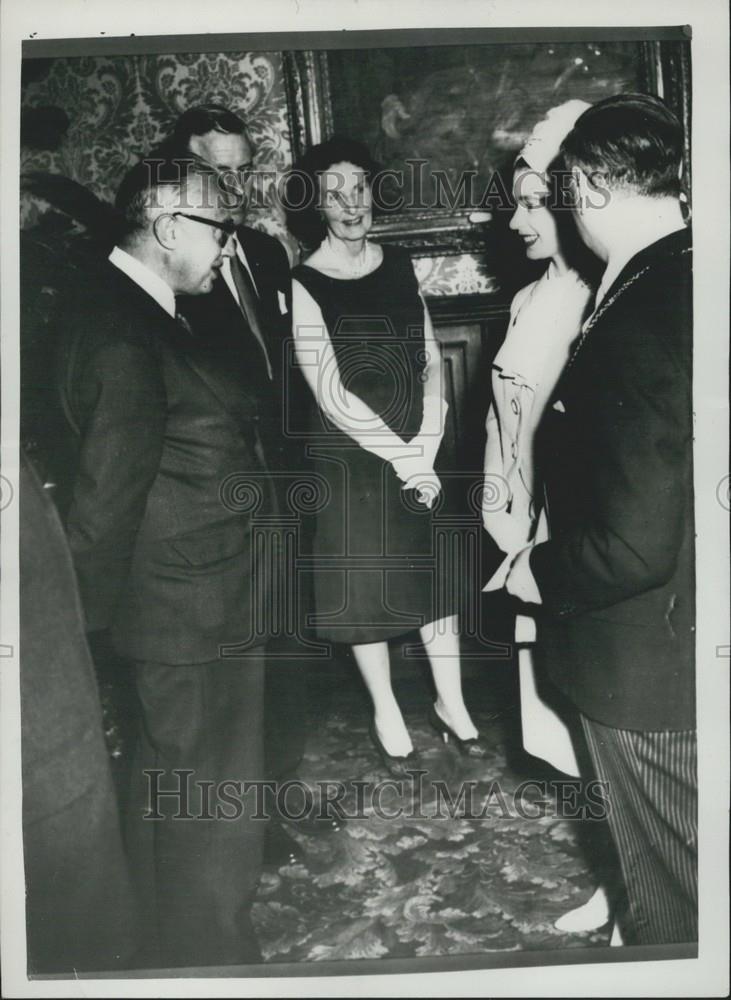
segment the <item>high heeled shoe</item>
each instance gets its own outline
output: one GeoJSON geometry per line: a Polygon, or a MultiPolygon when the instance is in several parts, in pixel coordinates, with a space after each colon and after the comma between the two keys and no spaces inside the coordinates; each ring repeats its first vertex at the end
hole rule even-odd
{"type": "Polygon", "coordinates": [[[438,714],[432,703],[429,710],[428,719],[429,723],[441,737],[444,743],[448,744],[451,738],[462,756],[474,759],[486,758],[489,754],[489,748],[480,736],[466,739],[461,739],[454,731],[438,714]]]}
{"type": "Polygon", "coordinates": [[[410,779],[409,770],[418,766],[418,758],[415,750],[404,756],[397,756],[389,754],[385,748],[376,730],[375,722],[372,720],[369,731],[372,742],[378,751],[382,761],[386,769],[392,777],[402,779],[410,779]]]}

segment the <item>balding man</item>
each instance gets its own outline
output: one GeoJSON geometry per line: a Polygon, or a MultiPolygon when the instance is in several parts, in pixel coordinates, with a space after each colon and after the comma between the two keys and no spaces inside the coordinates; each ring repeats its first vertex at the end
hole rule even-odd
{"type": "Polygon", "coordinates": [[[149,963],[159,966],[240,964],[260,959],[249,913],[261,866],[262,825],[234,808],[218,809],[222,783],[262,779],[263,640],[254,629],[261,603],[251,514],[226,501],[221,486],[232,476],[246,476],[266,507],[266,475],[258,456],[256,424],[260,392],[238,357],[193,332],[176,311],[176,297],[209,294],[222,261],[230,254],[233,224],[219,198],[216,174],[204,167],[156,161],[142,161],[124,179],[116,201],[124,228],[101,276],[65,311],[60,373],[64,409],[76,446],[76,470],[65,522],[90,634],[109,633],[116,653],[133,664],[143,723],[130,824],[130,850],[150,921],[148,932],[160,947],[150,950],[149,963]],[[221,651],[229,643],[245,648],[245,656],[226,660],[221,651]]]}

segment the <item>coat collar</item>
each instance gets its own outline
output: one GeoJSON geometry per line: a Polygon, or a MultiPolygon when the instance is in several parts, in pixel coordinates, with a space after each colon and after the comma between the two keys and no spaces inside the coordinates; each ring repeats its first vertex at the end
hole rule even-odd
{"type": "Polygon", "coordinates": [[[116,244],[108,258],[109,262],[123,273],[163,308],[171,318],[175,318],[176,309],[174,292],[162,278],[147,267],[143,262],[131,255],[116,244]]]}
{"type": "Polygon", "coordinates": [[[626,263],[604,295],[602,302],[607,301],[614,296],[617,291],[622,285],[636,277],[640,272],[655,264],[692,248],[692,232],[689,226],[670,234],[656,241],[639,251],[626,263]]]}
{"type": "Polygon", "coordinates": [[[102,295],[110,294],[118,296],[132,308],[143,312],[156,320],[160,327],[167,332],[179,329],[179,325],[166,307],[135,279],[108,259],[103,261],[99,276],[102,281],[101,290],[102,295]]]}
{"type": "Polygon", "coordinates": [[[235,359],[226,353],[226,346],[216,338],[205,338],[188,329],[171,317],[155,299],[127,274],[105,260],[108,277],[122,294],[124,301],[132,304],[134,309],[156,321],[155,334],[158,339],[174,349],[177,355],[202,381],[224,409],[239,422],[251,421],[247,393],[252,388],[243,378],[241,370],[235,359]]]}
{"type": "Polygon", "coordinates": [[[688,226],[658,240],[637,253],[625,266],[610,287],[598,306],[585,321],[580,334],[573,347],[571,355],[563,374],[565,375],[572,366],[588,335],[605,312],[611,308],[616,299],[644,273],[663,261],[692,250],[692,232],[688,226]]]}

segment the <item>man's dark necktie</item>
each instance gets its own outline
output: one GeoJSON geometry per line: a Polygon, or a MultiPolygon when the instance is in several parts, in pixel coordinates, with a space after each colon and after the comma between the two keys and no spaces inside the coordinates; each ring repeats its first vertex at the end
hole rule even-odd
{"type": "Polygon", "coordinates": [[[273,373],[259,317],[258,306],[258,297],[252,280],[247,270],[243,265],[235,252],[229,259],[233,279],[238,295],[240,307],[249,325],[263,352],[269,378],[273,379],[273,373]]]}

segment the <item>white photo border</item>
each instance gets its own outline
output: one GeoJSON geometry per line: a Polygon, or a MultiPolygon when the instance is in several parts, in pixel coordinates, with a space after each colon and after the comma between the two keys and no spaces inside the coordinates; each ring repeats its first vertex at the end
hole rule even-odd
{"type": "Polygon", "coordinates": [[[386,0],[269,0],[258,9],[236,0],[220,0],[214,9],[189,0],[157,5],[141,0],[112,5],[100,0],[8,0],[2,6],[2,154],[0,215],[2,299],[2,601],[0,605],[0,658],[2,742],[2,881],[1,921],[4,992],[9,996],[414,996],[422,994],[437,996],[722,996],[728,993],[728,654],[728,485],[729,147],[728,12],[722,0],[615,0],[611,5],[595,0],[547,5],[539,0],[463,0],[446,6],[439,0],[403,0],[397,6],[386,0]],[[688,24],[692,28],[693,138],[695,486],[697,545],[697,681],[699,726],[700,930],[698,959],[663,958],[627,962],[617,949],[586,965],[588,951],[531,953],[532,968],[494,968],[501,956],[466,956],[462,962],[410,959],[397,976],[373,968],[338,974],[323,975],[318,963],[269,967],[246,979],[226,970],[220,978],[186,978],[184,971],[155,982],[136,973],[122,979],[27,979],[25,972],[24,886],[22,861],[18,652],[18,505],[17,501],[19,372],[18,329],[18,180],[21,42],[72,38],[79,47],[100,43],[112,53],[115,41],[127,36],[165,38],[165,51],[185,51],[191,36],[200,36],[208,52],[233,47],[231,36],[303,32],[301,47],[319,47],[318,35],[330,31],[484,28],[550,28],[560,32],[573,27],[638,29],[688,24]],[[440,971],[457,963],[462,971],[440,971]]]}

